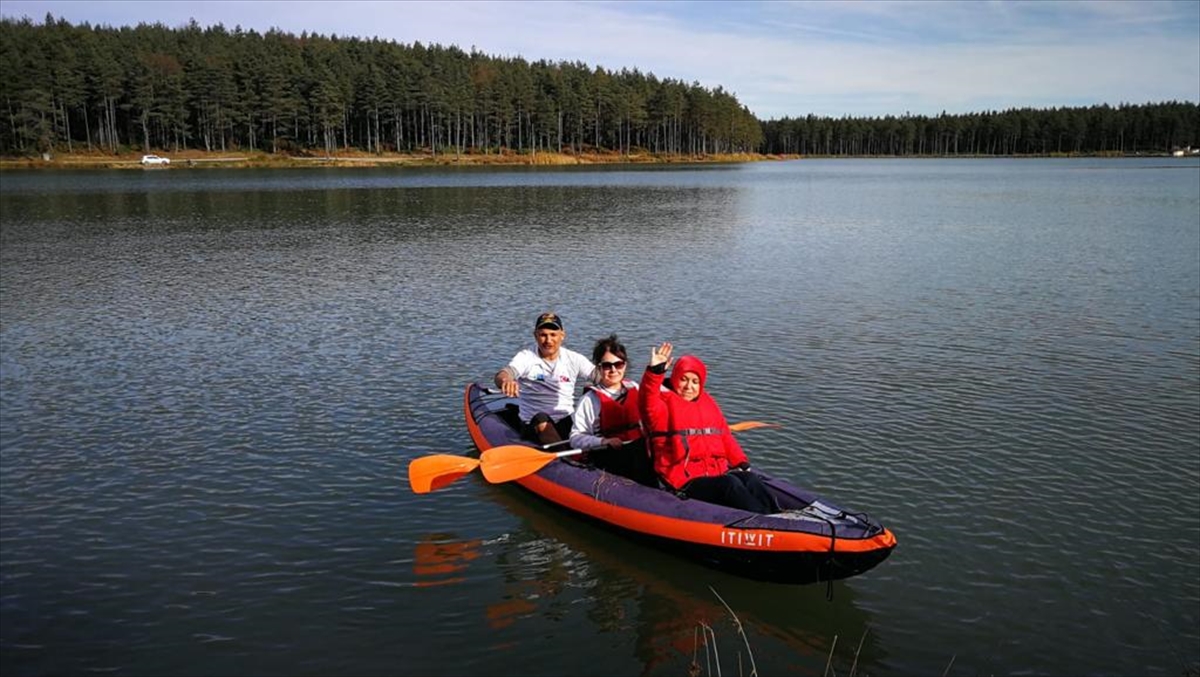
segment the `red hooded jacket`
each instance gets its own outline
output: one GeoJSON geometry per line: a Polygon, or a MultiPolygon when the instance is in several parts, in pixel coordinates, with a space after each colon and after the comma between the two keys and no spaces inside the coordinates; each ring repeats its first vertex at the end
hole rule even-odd
{"type": "Polygon", "coordinates": [[[642,378],[640,404],[643,425],[647,433],[655,471],[677,491],[689,481],[698,477],[723,475],[732,467],[749,461],[730,431],[724,416],[717,404],[705,390],[706,367],[697,357],[687,355],[677,361],[671,375],[673,386],[686,371],[696,373],[700,381],[700,395],[694,401],[687,401],[672,390],[662,390],[664,376],[647,368],[642,378]]]}

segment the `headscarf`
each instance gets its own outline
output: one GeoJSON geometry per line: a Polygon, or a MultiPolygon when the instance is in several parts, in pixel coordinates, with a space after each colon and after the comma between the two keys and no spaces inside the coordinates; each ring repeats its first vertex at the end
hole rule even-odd
{"type": "Polygon", "coordinates": [[[697,374],[700,384],[700,393],[703,394],[706,377],[706,368],[703,362],[697,357],[690,355],[685,355],[677,360],[672,372],[670,380],[672,390],[679,392],[678,382],[684,373],[691,372],[697,374]]]}

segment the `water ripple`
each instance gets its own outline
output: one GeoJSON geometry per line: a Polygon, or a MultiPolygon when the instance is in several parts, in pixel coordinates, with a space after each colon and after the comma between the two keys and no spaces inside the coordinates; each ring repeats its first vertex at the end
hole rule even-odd
{"type": "Polygon", "coordinates": [[[763,673],[819,673],[837,636],[836,665],[882,674],[940,673],[954,654],[954,674],[1174,673],[1199,654],[1200,451],[1200,201],[1193,175],[1154,169],[1078,173],[1075,163],[805,163],[753,168],[643,172],[221,173],[138,176],[9,177],[0,186],[5,218],[0,223],[0,632],[4,673],[273,674],[297,672],[383,674],[605,673],[678,674],[687,670],[696,623],[727,619],[708,586],[718,589],[747,624],[763,673]],[[885,565],[832,589],[765,587],[630,543],[469,475],[428,496],[408,491],[406,463],[427,453],[473,454],[461,417],[462,389],[528,343],[531,314],[546,307],[568,317],[568,345],[586,352],[595,338],[617,330],[628,343],[636,376],[655,341],[670,340],[709,363],[709,387],[730,420],[764,420],[782,425],[738,434],[754,464],[882,519],[901,541],[885,565]],[[860,656],[841,650],[866,634],[860,656]]]}

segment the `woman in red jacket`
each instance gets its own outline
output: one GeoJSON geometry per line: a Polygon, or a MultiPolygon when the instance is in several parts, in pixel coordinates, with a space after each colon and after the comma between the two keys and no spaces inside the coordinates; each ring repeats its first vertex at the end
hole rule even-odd
{"type": "Polygon", "coordinates": [[[759,477],[750,471],[748,459],[733,436],[718,405],[704,389],[707,368],[698,358],[689,355],[679,358],[671,375],[669,389],[663,389],[664,376],[671,362],[672,344],[666,341],[654,350],[641,382],[640,404],[643,427],[649,436],[654,468],[662,480],[677,492],[687,497],[765,514],[776,512],[777,506],[759,477]]]}

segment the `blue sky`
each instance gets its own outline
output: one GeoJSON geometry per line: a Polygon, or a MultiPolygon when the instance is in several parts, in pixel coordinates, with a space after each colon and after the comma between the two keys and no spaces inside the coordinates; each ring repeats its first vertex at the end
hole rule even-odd
{"type": "Polygon", "coordinates": [[[72,22],[118,26],[157,22],[174,28],[190,21],[265,31],[269,29],[450,45],[498,56],[578,62],[615,70],[626,68],[731,92],[761,119],[812,114],[831,117],[958,113],[1015,108],[1200,100],[1200,0],[1071,2],[994,0],[918,1],[666,1],[528,2],[448,0],[442,2],[343,0],[106,1],[2,0],[0,16],[40,21],[49,13],[72,22]]]}

